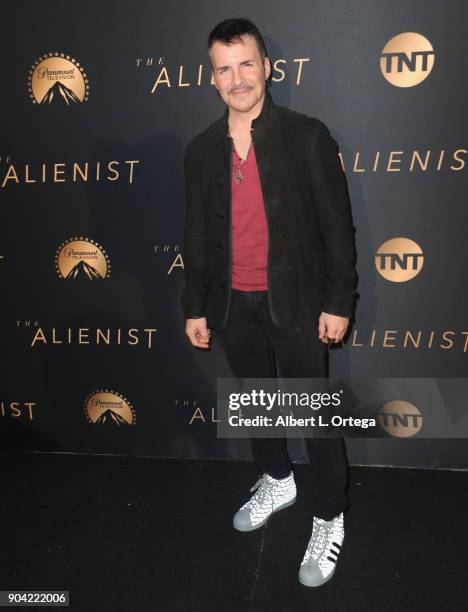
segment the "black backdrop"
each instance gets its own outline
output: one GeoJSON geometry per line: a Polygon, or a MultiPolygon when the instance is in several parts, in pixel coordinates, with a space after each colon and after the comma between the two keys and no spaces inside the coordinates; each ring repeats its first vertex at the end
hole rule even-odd
{"type": "MultiPolygon", "coordinates": [[[[208,354],[193,349],[186,340],[179,295],[183,284],[183,154],[186,143],[225,110],[211,84],[205,38],[219,20],[232,16],[248,16],[261,28],[275,68],[271,95],[277,103],[321,118],[339,143],[350,192],[356,229],[360,299],[352,331],[345,348],[332,351],[332,371],[338,376],[371,377],[464,377],[467,363],[466,163],[468,122],[465,77],[468,66],[465,25],[468,15],[465,2],[345,0],[244,2],[94,2],[66,3],[47,0],[41,3],[18,3],[3,6],[0,62],[2,67],[0,175],[1,213],[2,338],[7,341],[1,352],[3,379],[0,414],[2,448],[180,457],[249,458],[246,441],[217,439],[213,419],[217,377],[230,375],[224,357],[216,343],[208,354]],[[419,272],[406,281],[402,265],[379,270],[378,248],[393,237],[411,240],[420,248],[419,272]],[[79,265],[69,279],[62,278],[69,253],[79,265]],[[101,278],[90,278],[82,261],[98,264],[101,278]],[[58,81],[64,86],[49,93],[42,105],[44,91],[58,81]]],[[[351,440],[347,444],[351,464],[468,467],[464,440],[411,439],[351,440]]],[[[390,252],[412,250],[405,241],[391,244],[390,252]]],[[[305,459],[301,445],[291,445],[297,461],[305,459]]]]}

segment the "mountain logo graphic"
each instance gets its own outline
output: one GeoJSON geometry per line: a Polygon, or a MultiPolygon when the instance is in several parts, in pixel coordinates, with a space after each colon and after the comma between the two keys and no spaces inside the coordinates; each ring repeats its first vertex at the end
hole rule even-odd
{"type": "Polygon", "coordinates": [[[61,244],[57,250],[55,258],[55,266],[57,274],[61,278],[69,280],[83,279],[93,281],[109,278],[111,269],[109,258],[105,250],[96,241],[81,237],[74,237],[61,244]]]}
{"type": "Polygon", "coordinates": [[[80,101],[73,91],[61,82],[57,81],[54,85],[52,85],[43,98],[40,103],[43,104],[50,104],[54,101],[54,97],[58,101],[62,101],[68,105],[71,103],[79,103],[80,101]]]}
{"type": "Polygon", "coordinates": [[[101,279],[103,278],[97,270],[92,266],[81,260],[71,269],[66,278],[69,279],[82,278],[97,279],[101,279]]]}
{"type": "Polygon", "coordinates": [[[84,409],[85,415],[89,423],[96,425],[107,426],[114,428],[125,427],[135,425],[136,419],[135,411],[129,401],[121,394],[109,389],[101,389],[90,394],[85,398],[84,409]]]}
{"type": "Polygon", "coordinates": [[[38,59],[32,66],[29,72],[28,83],[28,89],[29,95],[34,104],[49,105],[61,105],[70,106],[86,102],[89,96],[89,82],[82,66],[72,57],[63,53],[54,52],[46,54],[38,59]]]}
{"type": "Polygon", "coordinates": [[[94,422],[97,424],[103,424],[101,425],[110,424],[115,424],[118,426],[125,425],[129,425],[125,418],[121,416],[116,412],[109,408],[104,412],[102,412],[98,419],[94,422]]]}

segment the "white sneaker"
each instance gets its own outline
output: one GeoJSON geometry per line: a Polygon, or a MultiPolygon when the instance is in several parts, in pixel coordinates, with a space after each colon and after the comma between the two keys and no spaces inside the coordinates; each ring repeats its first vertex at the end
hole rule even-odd
{"type": "Polygon", "coordinates": [[[314,516],[312,535],[309,541],[299,572],[299,580],[303,585],[311,587],[316,587],[321,585],[331,579],[335,571],[337,561],[342,545],[344,538],[344,521],[343,512],[329,522],[314,516]]]}
{"type": "Polygon", "coordinates": [[[263,526],[274,512],[292,505],[296,500],[296,487],[292,470],[290,475],[284,479],[279,480],[275,479],[268,474],[264,474],[250,490],[256,492],[247,503],[242,506],[235,515],[233,521],[234,528],[240,531],[251,531],[263,526]]]}

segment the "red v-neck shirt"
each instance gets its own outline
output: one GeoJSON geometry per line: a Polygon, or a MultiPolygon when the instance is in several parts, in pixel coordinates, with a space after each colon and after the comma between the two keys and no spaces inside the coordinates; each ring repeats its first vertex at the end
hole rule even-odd
{"type": "Polygon", "coordinates": [[[241,164],[240,169],[243,179],[238,185],[235,180],[240,159],[235,150],[233,149],[231,186],[232,232],[232,288],[245,291],[252,291],[267,290],[268,229],[260,180],[256,161],[254,148],[252,143],[246,160],[241,164]]]}

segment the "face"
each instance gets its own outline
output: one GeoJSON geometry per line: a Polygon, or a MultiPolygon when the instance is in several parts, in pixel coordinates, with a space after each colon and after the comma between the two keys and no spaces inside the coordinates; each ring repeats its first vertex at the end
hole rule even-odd
{"type": "Polygon", "coordinates": [[[240,40],[227,45],[220,42],[215,42],[210,49],[211,58],[215,85],[225,103],[233,110],[239,112],[248,112],[261,103],[265,90],[265,80],[270,76],[270,63],[267,57],[262,60],[256,40],[252,35],[243,35],[240,40]]]}

